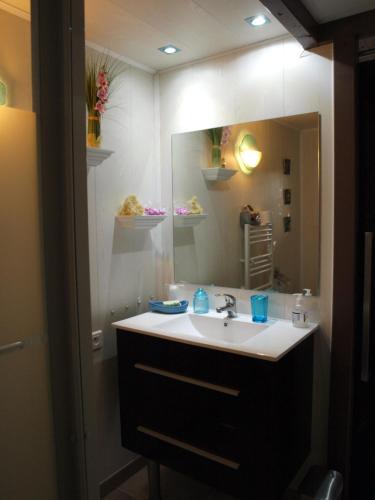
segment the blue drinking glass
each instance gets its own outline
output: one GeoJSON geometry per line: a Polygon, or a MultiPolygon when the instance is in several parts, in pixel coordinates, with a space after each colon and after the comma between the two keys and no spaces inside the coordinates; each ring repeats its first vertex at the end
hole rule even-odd
{"type": "Polygon", "coordinates": [[[267,322],[268,312],[268,296],[266,295],[259,294],[251,296],[252,319],[254,322],[263,323],[267,322]]]}

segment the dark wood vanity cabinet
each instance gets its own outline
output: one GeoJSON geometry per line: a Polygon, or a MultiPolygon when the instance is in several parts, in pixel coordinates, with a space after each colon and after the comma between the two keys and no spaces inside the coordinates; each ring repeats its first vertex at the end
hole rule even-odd
{"type": "Polygon", "coordinates": [[[207,348],[194,346],[141,334],[117,330],[122,441],[123,446],[146,457],[203,481],[240,499],[271,500],[279,499],[308,455],[310,447],[312,400],[313,336],[309,337],[277,362],[266,361],[207,348]]]}

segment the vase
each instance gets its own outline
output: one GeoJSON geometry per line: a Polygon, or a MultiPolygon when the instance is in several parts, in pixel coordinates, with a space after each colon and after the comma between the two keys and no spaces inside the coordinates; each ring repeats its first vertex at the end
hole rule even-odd
{"type": "Polygon", "coordinates": [[[212,145],[212,167],[214,168],[221,167],[221,146],[219,145],[212,145]]]}
{"type": "Polygon", "coordinates": [[[88,115],[87,136],[87,146],[94,148],[100,148],[101,142],[101,130],[100,113],[91,113],[88,115]]]}

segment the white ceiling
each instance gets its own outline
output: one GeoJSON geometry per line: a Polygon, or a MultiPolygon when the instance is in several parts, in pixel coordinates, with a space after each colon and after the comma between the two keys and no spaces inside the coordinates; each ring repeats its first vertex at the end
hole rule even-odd
{"type": "MultiPolygon", "coordinates": [[[[159,70],[200,59],[283,35],[287,33],[277,20],[271,16],[259,0],[85,0],[86,39],[154,70],[159,70]],[[271,24],[258,28],[250,28],[244,21],[244,17],[265,13],[272,20],[271,24]],[[157,48],[170,43],[182,49],[180,53],[170,56],[160,53],[157,48]]],[[[375,9],[375,0],[302,0],[317,22],[322,23],[375,9]]],[[[0,8],[27,19],[30,11],[30,0],[0,0],[0,8]]]]}
{"type": "Polygon", "coordinates": [[[306,6],[317,22],[322,23],[346,17],[364,12],[375,9],[375,0],[302,0],[302,3],[306,6]]]}
{"type": "Polygon", "coordinates": [[[280,24],[265,8],[258,0],[85,0],[86,16],[86,39],[155,70],[159,70],[189,62],[286,34],[286,30],[280,24]],[[243,19],[261,13],[266,14],[273,22],[258,28],[251,28],[243,19]],[[175,55],[166,55],[158,51],[158,48],[171,43],[183,50],[175,55]]]}

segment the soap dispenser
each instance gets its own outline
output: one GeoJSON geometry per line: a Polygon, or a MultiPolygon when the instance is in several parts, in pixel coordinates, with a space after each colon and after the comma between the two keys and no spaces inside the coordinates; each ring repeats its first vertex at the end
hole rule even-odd
{"type": "Polygon", "coordinates": [[[193,305],[194,313],[199,314],[205,314],[209,312],[209,298],[207,292],[202,288],[198,288],[195,293],[194,296],[193,301],[193,305]]]}
{"type": "Polygon", "coordinates": [[[305,289],[302,293],[298,293],[294,294],[296,301],[292,311],[292,322],[294,327],[301,328],[306,328],[308,325],[308,314],[306,308],[305,308],[303,299],[305,294],[305,289]]]}

